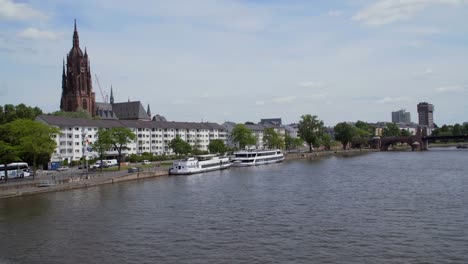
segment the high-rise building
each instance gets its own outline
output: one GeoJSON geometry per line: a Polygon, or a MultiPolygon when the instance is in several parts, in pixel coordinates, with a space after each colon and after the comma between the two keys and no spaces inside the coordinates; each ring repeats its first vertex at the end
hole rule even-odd
{"type": "Polygon", "coordinates": [[[411,123],[411,121],[410,112],[406,112],[406,110],[404,109],[398,111],[392,112],[392,122],[395,123],[402,123],[406,124],[411,123]]]}
{"type": "Polygon", "coordinates": [[[433,115],[434,107],[433,105],[426,102],[422,102],[417,105],[417,109],[419,118],[419,125],[424,127],[428,127],[430,128],[434,127],[433,115]]]}
{"type": "Polygon", "coordinates": [[[79,43],[79,38],[76,25],[76,21],[75,19],[73,39],[73,47],[67,55],[67,61],[63,63],[62,84],[62,93],[60,107],[61,111],[74,112],[79,110],[83,110],[89,113],[93,116],[95,115],[95,93],[93,92],[90,65],[86,48],[84,54],[80,48],[79,43]]]}

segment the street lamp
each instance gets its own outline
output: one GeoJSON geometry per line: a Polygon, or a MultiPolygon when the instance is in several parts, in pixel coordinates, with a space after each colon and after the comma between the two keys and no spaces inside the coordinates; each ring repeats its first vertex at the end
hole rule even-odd
{"type": "Polygon", "coordinates": [[[81,131],[82,141],[82,151],[83,165],[83,169],[86,169],[86,174],[88,173],[87,158],[85,154],[86,154],[87,148],[87,143],[86,136],[87,138],[87,133],[83,127],[81,131]]]}

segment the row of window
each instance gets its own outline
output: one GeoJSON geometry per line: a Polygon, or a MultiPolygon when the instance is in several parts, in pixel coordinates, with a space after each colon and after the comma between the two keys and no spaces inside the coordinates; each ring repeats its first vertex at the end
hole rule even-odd
{"type": "MultiPolygon", "coordinates": [[[[177,132],[190,132],[188,131],[197,132],[208,132],[211,130],[203,129],[167,129],[157,129],[153,128],[150,130],[151,129],[138,128],[137,131],[141,132],[144,131],[150,132],[148,131],[157,132],[163,132],[161,131],[168,132],[166,131],[174,132],[174,130],[177,132]]],[[[216,130],[215,128],[214,132],[218,132],[217,128],[216,130]]]]}

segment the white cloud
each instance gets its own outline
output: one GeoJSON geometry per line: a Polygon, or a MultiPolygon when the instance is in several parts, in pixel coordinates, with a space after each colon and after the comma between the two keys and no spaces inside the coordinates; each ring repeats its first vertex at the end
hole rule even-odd
{"type": "Polygon", "coordinates": [[[20,37],[30,39],[37,39],[52,40],[56,40],[58,37],[59,36],[55,33],[50,31],[42,30],[35,28],[30,27],[22,31],[17,34],[20,37]]]}
{"type": "Polygon", "coordinates": [[[272,102],[277,103],[290,103],[296,100],[297,97],[295,96],[285,96],[283,97],[277,97],[272,99],[272,102]]]}
{"type": "Polygon", "coordinates": [[[407,26],[409,27],[404,27],[397,30],[398,32],[407,34],[414,35],[425,36],[442,34],[444,32],[440,29],[435,27],[423,27],[407,26]]]}
{"type": "Polygon", "coordinates": [[[426,75],[430,75],[434,74],[434,71],[432,69],[428,68],[421,74],[426,75]]]}
{"type": "Polygon", "coordinates": [[[171,103],[175,105],[182,105],[187,103],[187,101],[183,99],[176,99],[175,101],[174,99],[171,103]]]}
{"type": "Polygon", "coordinates": [[[265,105],[265,102],[263,101],[257,101],[256,100],[255,105],[260,106],[261,106],[265,105]]]}
{"type": "Polygon", "coordinates": [[[42,12],[34,9],[29,4],[25,3],[18,3],[11,0],[0,0],[0,20],[4,19],[5,20],[21,20],[19,21],[26,20],[37,19],[44,20],[48,18],[48,16],[42,12]]]}
{"type": "Polygon", "coordinates": [[[414,76],[419,77],[428,77],[432,76],[436,74],[432,68],[427,68],[421,71],[418,71],[414,73],[414,76]]]}
{"type": "Polygon", "coordinates": [[[327,94],[323,93],[315,93],[317,94],[313,94],[304,96],[304,98],[309,99],[323,99],[327,98],[327,94]]]}
{"type": "Polygon", "coordinates": [[[380,26],[410,19],[418,13],[429,6],[438,4],[443,5],[454,5],[468,2],[467,0],[392,0],[380,0],[362,9],[351,18],[354,20],[359,21],[369,26],[380,26]]]}
{"type": "Polygon", "coordinates": [[[392,103],[396,103],[401,102],[408,101],[408,98],[406,97],[384,97],[383,99],[377,100],[377,103],[382,104],[392,103]]]}
{"type": "Polygon", "coordinates": [[[312,88],[321,88],[326,85],[323,82],[319,81],[306,81],[308,82],[303,82],[299,83],[299,86],[303,87],[312,88]]]}
{"type": "Polygon", "coordinates": [[[331,10],[327,12],[326,15],[330,17],[338,17],[343,15],[343,11],[339,10],[331,10]]]}
{"type": "Polygon", "coordinates": [[[438,93],[444,93],[457,92],[461,92],[465,91],[465,87],[464,87],[460,85],[452,85],[454,86],[449,86],[439,87],[434,90],[438,93]]]}

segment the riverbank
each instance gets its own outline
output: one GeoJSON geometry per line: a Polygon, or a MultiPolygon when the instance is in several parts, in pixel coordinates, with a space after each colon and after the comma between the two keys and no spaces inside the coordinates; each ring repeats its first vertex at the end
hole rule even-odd
{"type": "MultiPolygon", "coordinates": [[[[128,173],[124,170],[114,173],[100,173],[84,175],[76,175],[65,178],[57,178],[53,177],[45,179],[39,179],[32,181],[23,181],[11,184],[0,186],[0,199],[8,198],[52,192],[64,191],[74,189],[92,187],[102,185],[155,177],[168,176],[168,168],[162,167],[155,168],[149,168],[145,171],[134,173],[128,173]]],[[[300,159],[317,159],[323,157],[334,155],[351,156],[379,151],[372,149],[353,149],[351,150],[345,150],[320,151],[309,153],[285,153],[285,160],[300,159]]]]}
{"type": "Polygon", "coordinates": [[[111,174],[81,175],[71,177],[66,179],[56,180],[54,179],[40,180],[13,185],[4,186],[0,186],[0,199],[16,197],[27,195],[31,195],[44,193],[70,190],[74,189],[91,187],[100,185],[109,184],[155,177],[166,176],[168,175],[168,171],[164,169],[157,169],[155,170],[145,171],[134,173],[127,173],[123,170],[121,174],[111,174]]]}
{"type": "Polygon", "coordinates": [[[309,153],[287,153],[285,156],[285,160],[298,159],[317,159],[323,157],[335,155],[342,156],[351,156],[363,154],[373,152],[377,152],[380,150],[372,149],[351,149],[349,150],[338,150],[324,151],[320,151],[309,153]]]}

